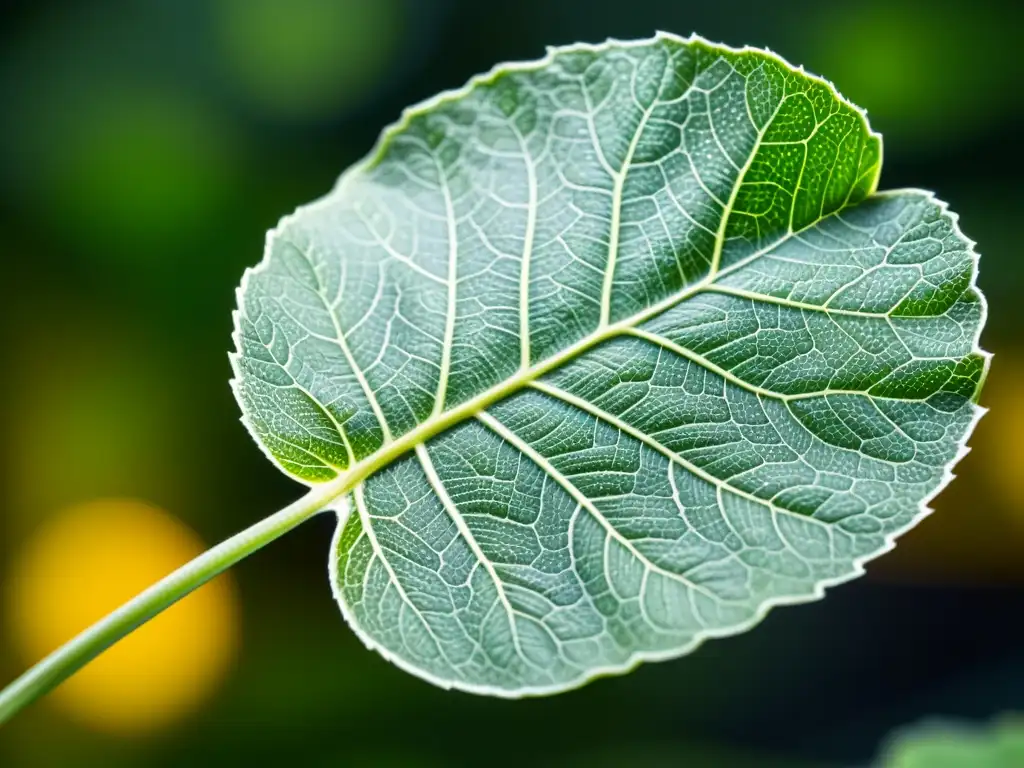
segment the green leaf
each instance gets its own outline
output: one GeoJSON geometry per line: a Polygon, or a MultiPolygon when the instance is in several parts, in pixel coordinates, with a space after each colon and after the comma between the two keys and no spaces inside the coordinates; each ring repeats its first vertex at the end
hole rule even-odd
{"type": "Polygon", "coordinates": [[[235,389],[251,433],[282,469],[303,482],[337,484],[339,528],[330,557],[331,583],[345,616],[364,642],[400,666],[438,685],[504,696],[557,692],[649,660],[680,656],[706,638],[745,631],[775,605],[820,598],[824,587],[850,579],[928,511],[926,504],[948,481],[980,410],[973,404],[988,362],[978,345],[986,304],[974,285],[977,258],[944,205],[920,190],[875,194],[882,147],[863,115],[828,84],[765,52],[658,34],[654,39],[553,49],[539,62],[506,65],[406,112],[366,160],[346,173],[331,194],[286,218],[268,236],[265,259],[243,279],[236,319],[235,389]]]}
{"type": "Polygon", "coordinates": [[[915,726],[898,734],[886,749],[879,765],[889,768],[1017,768],[1024,764],[1024,718],[1020,715],[1006,715],[984,730],[964,724],[935,722],[915,726]]]}

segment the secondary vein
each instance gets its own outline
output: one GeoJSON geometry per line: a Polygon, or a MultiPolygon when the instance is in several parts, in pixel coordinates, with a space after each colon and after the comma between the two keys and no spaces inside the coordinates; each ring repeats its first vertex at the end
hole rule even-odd
{"type": "Polygon", "coordinates": [[[619,172],[614,177],[612,201],[612,215],[608,251],[602,289],[601,310],[599,326],[606,326],[610,321],[612,292],[620,239],[622,199],[625,181],[634,155],[647,122],[658,103],[656,98],[643,113],[629,145],[619,172]]]}
{"type": "MultiPolygon", "coordinates": [[[[380,426],[385,443],[394,440],[381,406],[363,371],[355,359],[336,315],[319,285],[315,292],[331,320],[336,336],[334,340],[341,350],[350,368],[357,380],[380,426]]],[[[292,244],[301,253],[308,263],[313,264],[308,251],[292,244]]],[[[339,437],[345,439],[340,432],[339,437]]]]}
{"type": "Polygon", "coordinates": [[[788,97],[783,97],[769,118],[767,118],[763,126],[758,132],[746,161],[743,166],[739,169],[728,199],[725,204],[716,234],[713,254],[708,276],[713,279],[720,270],[722,252],[724,248],[726,237],[727,226],[746,175],[756,157],[762,141],[768,130],[788,97]]]}
{"type": "Polygon", "coordinates": [[[488,573],[495,587],[499,601],[507,614],[510,630],[516,650],[524,660],[529,659],[522,649],[516,622],[516,613],[506,594],[503,583],[497,573],[492,562],[486,556],[458,508],[449,495],[433,464],[425,445],[421,443],[416,448],[416,453],[429,483],[456,526],[460,534],[477,559],[488,573]]]}
{"type": "Polygon", "coordinates": [[[458,249],[456,221],[453,202],[444,169],[435,157],[439,181],[445,205],[449,248],[448,259],[448,291],[445,330],[438,386],[433,413],[437,414],[443,412],[450,369],[455,326],[457,303],[457,263],[458,249]]]}
{"type": "Polygon", "coordinates": [[[671,450],[655,438],[642,432],[618,417],[581,398],[577,397],[566,391],[543,382],[533,381],[530,386],[587,414],[614,427],[636,439],[696,476],[715,486],[747,500],[769,507],[773,511],[780,511],[803,520],[810,520],[820,524],[818,520],[775,505],[771,500],[762,498],[736,487],[704,470],[671,450]]]}
{"type": "Polygon", "coordinates": [[[484,410],[476,414],[476,418],[496,434],[527,457],[557,483],[575,502],[588,511],[607,533],[642,563],[646,568],[703,594],[716,602],[727,602],[707,589],[679,574],[659,566],[637,549],[634,543],[617,530],[591,500],[576,487],[565,475],[560,472],[541,454],[522,438],[493,416],[484,410]]]}
{"type": "Polygon", "coordinates": [[[537,188],[536,171],[524,138],[512,119],[510,123],[520,145],[527,174],[528,194],[527,221],[521,260],[520,289],[520,347],[521,354],[520,367],[524,369],[529,368],[531,361],[530,320],[530,268],[536,227],[537,209],[537,188]]]}

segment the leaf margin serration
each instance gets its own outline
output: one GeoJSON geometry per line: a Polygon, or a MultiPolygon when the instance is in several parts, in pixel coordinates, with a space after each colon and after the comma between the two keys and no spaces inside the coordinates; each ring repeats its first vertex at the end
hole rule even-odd
{"type": "MultiPolygon", "coordinates": [[[[713,42],[697,34],[684,37],[660,30],[652,37],[633,40],[608,39],[600,44],[581,43],[548,47],[545,56],[536,60],[497,64],[488,72],[472,77],[463,87],[446,90],[403,110],[399,119],[384,129],[368,155],[345,171],[328,193],[285,216],[266,235],[264,258],[255,266],[247,269],[236,292],[237,307],[233,313],[235,351],[229,354],[234,376],[229,384],[240,403],[240,311],[250,278],[268,264],[266,257],[280,233],[294,220],[313,208],[330,203],[336,195],[343,193],[348,180],[379,163],[392,139],[409,126],[410,122],[442,105],[462,99],[478,87],[492,84],[508,73],[544,69],[560,54],[582,51],[597,53],[614,48],[644,47],[665,39],[677,44],[696,44],[738,55],[750,53],[766,56],[786,69],[827,87],[833,97],[856,112],[869,135],[878,139],[879,154],[872,183],[864,199],[918,193],[937,206],[942,215],[948,217],[954,236],[964,244],[971,260],[971,276],[966,290],[974,291],[981,305],[970,353],[983,358],[982,370],[972,398],[972,417],[936,487],[920,500],[916,514],[904,525],[885,534],[882,548],[853,559],[849,573],[816,582],[811,593],[768,597],[748,620],[737,625],[700,631],[685,646],[657,652],[634,651],[623,663],[591,669],[571,683],[510,689],[476,685],[434,676],[378,644],[360,628],[339,591],[339,549],[352,506],[349,492],[342,493],[326,509],[336,512],[337,523],[329,551],[328,572],[331,590],[345,620],[366,647],[403,670],[438,687],[507,698],[550,695],[579,688],[598,678],[628,673],[642,663],[677,658],[693,652],[708,639],[737,635],[753,628],[776,606],[801,604],[821,600],[827,589],[862,576],[865,564],[893,550],[896,539],[932,513],[931,502],[954,478],[953,468],[971,450],[967,444],[977,424],[987,409],[977,404],[993,356],[981,347],[980,337],[988,316],[987,298],[977,285],[979,255],[974,241],[965,235],[960,227],[960,217],[931,191],[914,188],[877,191],[884,158],[882,136],[871,128],[866,111],[842,96],[831,81],[795,66],[771,50],[748,45],[740,48],[713,42]]],[[[260,439],[256,429],[243,406],[241,420],[264,454],[285,474],[310,487],[338,480],[312,481],[300,477],[285,468],[260,439]]],[[[413,445],[426,443],[430,435],[413,445]]]]}

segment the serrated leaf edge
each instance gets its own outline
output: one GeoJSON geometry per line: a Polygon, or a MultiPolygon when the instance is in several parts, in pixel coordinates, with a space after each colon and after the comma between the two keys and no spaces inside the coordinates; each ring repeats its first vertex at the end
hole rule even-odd
{"type": "MultiPolygon", "coordinates": [[[[735,54],[754,53],[766,55],[780,65],[828,88],[832,96],[858,113],[871,136],[880,140],[877,170],[866,199],[912,193],[921,194],[938,206],[942,214],[949,217],[955,235],[966,244],[973,265],[969,287],[979,296],[981,311],[971,351],[984,358],[983,370],[972,401],[973,416],[958,445],[954,458],[944,467],[942,479],[920,503],[917,514],[905,525],[885,535],[881,549],[854,559],[848,574],[818,581],[809,594],[768,598],[749,620],[735,626],[699,631],[690,643],[671,650],[655,652],[633,652],[623,663],[591,669],[573,683],[507,689],[463,683],[434,676],[393,654],[360,629],[338,589],[338,550],[343,530],[353,508],[351,493],[367,477],[398,456],[389,456],[384,463],[379,460],[354,482],[343,483],[362,462],[351,466],[335,478],[318,483],[299,478],[284,468],[259,438],[254,426],[244,411],[241,420],[262,451],[279,470],[311,487],[333,483],[340,485],[338,495],[324,509],[336,512],[337,522],[329,550],[328,571],[331,591],[347,624],[366,647],[404,671],[441,688],[510,699],[546,695],[578,689],[599,678],[628,673],[642,663],[675,659],[693,652],[707,640],[745,633],[760,623],[775,606],[803,604],[820,600],[828,589],[864,575],[866,563],[895,549],[896,539],[932,513],[931,502],[956,478],[952,468],[972,450],[967,444],[979,420],[989,410],[976,403],[989,370],[992,354],[980,347],[980,335],[988,318],[988,301],[977,286],[978,256],[974,241],[961,231],[958,215],[931,191],[913,188],[876,192],[885,155],[881,135],[871,129],[866,110],[844,98],[829,80],[796,67],[771,50],[748,45],[738,48],[710,41],[695,33],[686,38],[661,30],[650,38],[626,41],[610,38],[599,44],[578,43],[562,47],[548,46],[546,55],[538,60],[498,64],[486,73],[473,77],[461,88],[447,90],[403,110],[400,119],[384,129],[370,153],[343,173],[331,192],[283,217],[266,235],[264,254],[268,253],[275,237],[295,218],[330,201],[354,175],[370,167],[379,160],[391,139],[408,126],[412,119],[443,104],[463,98],[478,86],[490,83],[506,72],[538,70],[552,63],[556,55],[576,51],[601,52],[614,47],[642,47],[664,39],[681,44],[698,43],[735,54]]],[[[229,386],[240,403],[240,310],[250,277],[268,262],[264,259],[246,270],[236,292],[237,307],[232,314],[234,351],[228,353],[234,374],[229,386]]],[[[403,446],[402,453],[416,448],[439,431],[472,416],[475,410],[462,408],[477,401],[477,397],[446,413],[460,413],[459,418],[443,420],[449,423],[412,441],[402,439],[421,430],[415,429],[390,444],[403,446]]],[[[575,344],[565,351],[570,359],[580,352],[575,344]]],[[[688,288],[702,286],[702,280],[688,288]]]]}

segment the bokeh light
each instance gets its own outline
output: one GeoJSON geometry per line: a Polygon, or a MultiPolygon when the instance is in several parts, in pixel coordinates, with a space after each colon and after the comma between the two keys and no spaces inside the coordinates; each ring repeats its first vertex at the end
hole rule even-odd
{"type": "Polygon", "coordinates": [[[854,4],[821,4],[818,24],[808,26],[814,33],[808,41],[809,63],[815,71],[826,73],[843,94],[868,110],[874,128],[883,132],[887,140],[899,140],[901,150],[927,148],[972,132],[1016,109],[1017,100],[1004,98],[1003,86],[1009,86],[1013,73],[1007,27],[998,8],[981,3],[959,6],[951,3],[940,10],[926,0],[869,0],[854,4]],[[970,62],[982,54],[987,60],[984,77],[970,62]],[[904,145],[901,140],[912,135],[914,141],[904,145]],[[986,41],[984,51],[974,48],[986,41]]]}
{"type": "Polygon", "coordinates": [[[328,115],[358,100],[371,90],[393,60],[402,30],[403,8],[400,0],[294,0],[284,3],[274,0],[219,0],[216,7],[221,52],[231,78],[248,99],[275,116],[304,118],[328,115]]]}
{"type": "Polygon", "coordinates": [[[100,89],[95,98],[59,124],[60,140],[54,140],[38,172],[54,203],[78,233],[107,241],[109,247],[99,252],[145,261],[151,254],[164,251],[151,245],[169,239],[181,244],[199,227],[217,219],[229,197],[239,149],[225,124],[201,104],[153,90],[138,92],[120,86],[100,89]],[[130,248],[143,243],[151,247],[130,248]]]}
{"type": "MultiPolygon", "coordinates": [[[[115,499],[89,502],[65,510],[44,524],[22,547],[6,577],[6,627],[12,643],[27,664],[32,663],[205,549],[203,542],[187,526],[165,512],[140,501],[115,499]]],[[[166,726],[198,708],[215,691],[229,667],[238,642],[239,614],[231,576],[224,575],[210,582],[111,648],[52,693],[46,700],[89,728],[117,734],[143,733],[166,726]]]]}
{"type": "Polygon", "coordinates": [[[1024,764],[1024,716],[1017,714],[1002,715],[992,726],[980,728],[969,723],[945,723],[937,721],[916,726],[897,733],[879,763],[887,768],[1017,768],[1024,764]]]}
{"type": "Polygon", "coordinates": [[[1024,389],[1024,358],[1007,353],[997,356],[993,363],[993,370],[986,384],[983,402],[990,410],[985,430],[978,435],[985,435],[986,441],[983,447],[988,460],[981,465],[992,488],[1001,498],[1012,517],[1024,529],[1024,439],[1024,398],[1020,397],[1024,389]]]}
{"type": "Polygon", "coordinates": [[[6,383],[11,401],[18,403],[5,416],[6,461],[12,475],[0,494],[7,507],[2,526],[12,535],[23,535],[48,512],[84,498],[115,496],[142,496],[173,506],[196,503],[179,481],[183,455],[201,450],[182,437],[177,427],[189,415],[181,394],[180,367],[167,364],[165,351],[132,328],[121,327],[100,312],[92,311],[77,298],[66,300],[62,306],[33,302],[41,317],[30,333],[7,347],[9,368],[6,383]]]}

